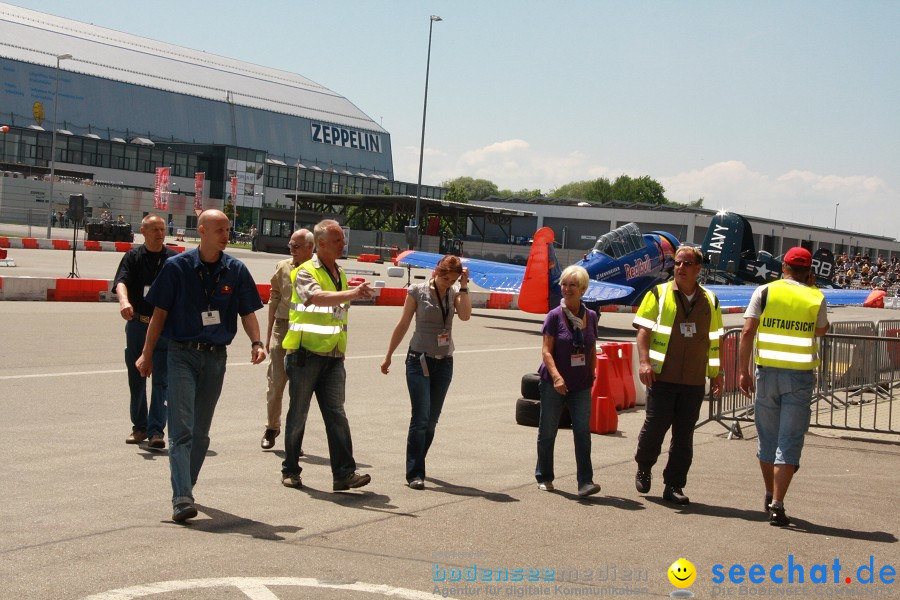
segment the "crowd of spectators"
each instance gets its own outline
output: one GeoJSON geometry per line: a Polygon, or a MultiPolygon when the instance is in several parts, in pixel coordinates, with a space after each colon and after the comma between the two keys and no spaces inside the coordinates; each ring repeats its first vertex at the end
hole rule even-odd
{"type": "Polygon", "coordinates": [[[835,258],[835,272],[834,283],[844,288],[861,289],[883,289],[890,295],[900,296],[900,262],[896,256],[888,260],[881,255],[874,259],[866,255],[857,254],[851,257],[845,253],[835,258]]]}

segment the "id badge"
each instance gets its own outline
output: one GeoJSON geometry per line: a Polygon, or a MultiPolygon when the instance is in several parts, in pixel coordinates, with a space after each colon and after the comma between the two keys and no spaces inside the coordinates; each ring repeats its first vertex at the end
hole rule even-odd
{"type": "Polygon", "coordinates": [[[582,354],[571,354],[571,366],[574,367],[586,366],[585,354],[581,353],[582,354]]]}
{"type": "Polygon", "coordinates": [[[202,313],[202,321],[204,326],[216,325],[221,323],[220,314],[218,310],[209,310],[202,313]]]}
{"type": "Polygon", "coordinates": [[[143,296],[146,297],[148,293],[151,286],[147,285],[143,287],[143,296]]]}
{"type": "Polygon", "coordinates": [[[345,314],[346,310],[343,304],[333,307],[332,314],[332,318],[336,320],[342,320],[345,318],[345,314]]]}
{"type": "Polygon", "coordinates": [[[697,331],[696,324],[692,322],[685,322],[680,324],[680,330],[682,335],[687,338],[691,338],[697,331]]]}
{"type": "Polygon", "coordinates": [[[438,347],[448,347],[450,343],[450,336],[448,332],[443,332],[437,335],[437,341],[438,347]]]}

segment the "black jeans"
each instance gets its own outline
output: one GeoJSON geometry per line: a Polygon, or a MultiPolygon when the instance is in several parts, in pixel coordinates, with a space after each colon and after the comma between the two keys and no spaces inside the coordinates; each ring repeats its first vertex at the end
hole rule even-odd
{"type": "Polygon", "coordinates": [[[671,426],[672,432],[668,461],[662,476],[665,484],[680,488],[685,486],[693,455],[693,434],[705,393],[705,386],[682,385],[657,381],[649,391],[647,398],[646,417],[639,436],[635,460],[641,469],[649,471],[658,459],[666,432],[671,426]]]}

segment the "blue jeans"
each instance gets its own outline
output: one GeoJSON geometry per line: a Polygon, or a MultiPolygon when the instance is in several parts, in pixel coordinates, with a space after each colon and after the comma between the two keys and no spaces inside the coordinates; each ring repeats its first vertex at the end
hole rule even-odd
{"type": "Polygon", "coordinates": [[[758,434],[758,459],[764,463],[799,465],[805,435],[809,427],[811,412],[810,406],[815,382],[815,373],[811,370],[799,370],[768,367],[756,369],[755,423],[758,434]]]}
{"type": "Polygon", "coordinates": [[[184,502],[193,502],[192,488],[196,483],[209,446],[209,432],[215,408],[221,392],[226,368],[227,352],[203,351],[190,349],[178,342],[170,341],[168,356],[169,382],[169,407],[168,414],[169,436],[169,460],[173,493],[173,505],[184,502]]]}
{"type": "Polygon", "coordinates": [[[346,375],[343,358],[326,357],[305,352],[301,349],[286,356],[285,361],[290,402],[285,421],[285,456],[282,467],[282,475],[286,477],[300,473],[299,456],[312,395],[315,394],[325,425],[333,477],[335,481],[345,478],[356,471],[356,464],[353,458],[350,428],[344,409],[346,375]]]}
{"type": "Polygon", "coordinates": [[[567,404],[571,415],[575,452],[578,486],[593,482],[593,473],[591,459],[590,415],[591,407],[590,389],[569,393],[564,396],[558,393],[550,382],[540,380],[539,385],[541,403],[537,444],[537,463],[534,476],[539,483],[552,482],[555,478],[553,466],[555,441],[559,426],[559,421],[563,406],[567,404]]]}
{"type": "Polygon", "coordinates": [[[125,323],[126,340],[125,357],[130,395],[130,418],[135,432],[146,432],[148,436],[162,435],[166,424],[167,378],[167,360],[168,340],[161,336],[156,345],[152,359],[153,364],[151,401],[148,414],[146,387],[146,378],[141,376],[135,365],[143,350],[148,324],[142,323],[135,314],[134,319],[125,323]]]}
{"type": "Polygon", "coordinates": [[[441,359],[425,358],[429,373],[427,377],[423,373],[420,354],[408,352],[406,360],[406,376],[412,411],[407,440],[406,465],[406,477],[408,482],[416,478],[425,478],[425,458],[433,440],[436,427],[453,374],[453,357],[441,359]]]}

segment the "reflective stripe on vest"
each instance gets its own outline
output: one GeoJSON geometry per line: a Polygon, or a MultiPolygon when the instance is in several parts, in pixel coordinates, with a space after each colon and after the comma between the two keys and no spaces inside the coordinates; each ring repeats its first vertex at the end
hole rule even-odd
{"type": "Polygon", "coordinates": [[[798,370],[810,370],[818,366],[819,362],[815,340],[815,328],[823,296],[818,289],[802,285],[796,285],[783,280],[779,280],[768,285],[765,308],[761,315],[756,339],[755,360],[756,364],[764,366],[798,370]]]}
{"type": "MultiPolygon", "coordinates": [[[[677,305],[670,281],[656,286],[656,294],[651,290],[645,296],[633,322],[637,325],[651,329],[650,347],[648,353],[653,371],[657,374],[661,372],[677,312],[677,305]],[[658,304],[662,297],[662,309],[658,304]]],[[[720,366],[719,351],[719,341],[724,332],[721,313],[713,293],[698,285],[705,294],[711,309],[707,371],[708,378],[718,376],[720,366]]]]}
{"type": "MultiPolygon", "coordinates": [[[[341,353],[346,352],[347,332],[347,322],[349,303],[344,304],[343,319],[334,319],[334,307],[329,307],[303,304],[296,290],[296,279],[300,269],[304,269],[312,275],[323,291],[337,291],[336,287],[324,266],[316,269],[311,259],[292,271],[291,276],[292,295],[289,316],[289,326],[282,343],[282,347],[287,350],[295,350],[302,347],[312,352],[327,354],[336,348],[341,353]]],[[[347,289],[346,274],[341,270],[341,289],[347,289]]]]}

